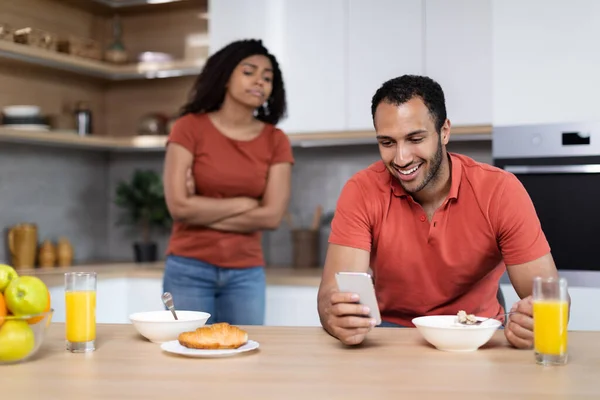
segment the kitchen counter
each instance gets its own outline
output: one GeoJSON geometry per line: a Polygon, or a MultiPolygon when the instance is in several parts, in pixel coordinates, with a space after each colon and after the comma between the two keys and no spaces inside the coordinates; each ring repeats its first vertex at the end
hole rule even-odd
{"type": "MultiPolygon", "coordinates": [[[[99,280],[104,279],[127,278],[162,278],[164,270],[164,261],[153,263],[102,263],[67,267],[24,269],[16,270],[21,275],[34,275],[39,277],[49,286],[57,286],[64,285],[64,273],[72,271],[86,272],[91,271],[97,272],[99,280]]],[[[298,286],[318,286],[320,282],[322,270],[321,268],[303,268],[281,267],[274,266],[266,268],[266,279],[268,285],[298,286]]]]}
{"type": "Polygon", "coordinates": [[[484,348],[472,353],[449,353],[438,351],[424,342],[416,329],[375,328],[369,335],[366,343],[360,347],[346,348],[319,328],[303,327],[247,327],[250,339],[260,342],[260,350],[233,357],[214,359],[187,358],[163,352],[159,346],[140,337],[131,325],[98,325],[97,351],[86,354],[72,354],[64,349],[64,324],[53,323],[43,346],[33,360],[19,365],[1,366],[2,393],[13,399],[132,399],[187,399],[192,398],[239,399],[367,399],[416,398],[420,400],[439,399],[559,399],[598,398],[600,392],[597,377],[600,372],[600,332],[570,332],[570,363],[560,367],[543,367],[535,364],[532,351],[509,348],[501,330],[484,348]]]}

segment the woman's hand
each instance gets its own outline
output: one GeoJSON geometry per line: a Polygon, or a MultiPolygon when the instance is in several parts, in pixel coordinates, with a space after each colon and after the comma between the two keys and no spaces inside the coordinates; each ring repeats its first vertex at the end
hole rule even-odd
{"type": "Polygon", "coordinates": [[[190,167],[187,171],[186,176],[186,188],[188,197],[193,197],[196,193],[196,191],[194,179],[191,168],[190,167]]]}

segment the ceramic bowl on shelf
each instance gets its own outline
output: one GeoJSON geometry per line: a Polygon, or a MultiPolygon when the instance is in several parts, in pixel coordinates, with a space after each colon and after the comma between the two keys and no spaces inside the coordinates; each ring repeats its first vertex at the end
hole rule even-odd
{"type": "Polygon", "coordinates": [[[184,332],[193,331],[205,325],[211,314],[205,312],[181,310],[175,311],[179,320],[175,320],[171,312],[167,310],[163,311],[153,311],[133,313],[129,317],[136,330],[144,337],[154,343],[163,343],[168,341],[177,340],[180,333],[184,332]]]}
{"type": "Polygon", "coordinates": [[[144,63],[164,63],[173,61],[174,57],[170,54],[161,52],[154,52],[146,51],[148,52],[143,52],[138,55],[138,61],[144,63]]]}
{"type": "Polygon", "coordinates": [[[2,109],[3,114],[8,117],[34,117],[40,115],[40,107],[31,105],[13,105],[11,106],[7,106],[2,109]]]}
{"type": "Polygon", "coordinates": [[[486,321],[479,325],[465,325],[457,323],[457,315],[439,315],[437,316],[425,316],[414,318],[412,321],[424,339],[438,349],[443,351],[460,352],[466,352],[475,351],[488,342],[492,337],[498,328],[502,325],[500,321],[483,317],[476,317],[478,321],[486,321]]]}

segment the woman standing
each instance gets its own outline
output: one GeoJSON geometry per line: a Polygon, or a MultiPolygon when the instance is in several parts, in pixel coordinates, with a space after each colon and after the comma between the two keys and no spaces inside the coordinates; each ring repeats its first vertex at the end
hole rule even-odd
{"type": "Polygon", "coordinates": [[[277,228],[288,206],[291,187],[291,168],[294,161],[289,138],[275,126],[285,113],[286,107],[285,93],[282,75],[275,57],[257,40],[243,40],[229,44],[210,57],[194,85],[189,101],[182,109],[181,115],[169,135],[164,166],[165,196],[174,224],[168,248],[163,284],[164,290],[172,293],[176,307],[181,310],[197,310],[211,313],[208,323],[225,322],[242,325],[259,325],[264,323],[265,297],[265,283],[264,260],[261,242],[261,231],[277,228]]]}

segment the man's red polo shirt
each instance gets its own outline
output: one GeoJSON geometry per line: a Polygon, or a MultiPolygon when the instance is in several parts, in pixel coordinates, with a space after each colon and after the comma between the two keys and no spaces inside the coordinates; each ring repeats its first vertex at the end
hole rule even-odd
{"type": "Polygon", "coordinates": [[[460,309],[481,316],[493,316],[503,311],[496,298],[499,280],[508,265],[514,265],[532,261],[548,253],[550,249],[531,200],[524,187],[513,174],[487,164],[479,163],[468,157],[450,153],[452,183],[447,197],[429,222],[422,207],[407,194],[381,161],[375,163],[354,175],[345,185],[340,195],[332,225],[330,243],[362,249],[371,252],[371,263],[379,306],[384,320],[412,327],[411,318],[428,315],[456,314],[460,309]]]}

